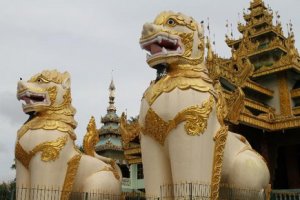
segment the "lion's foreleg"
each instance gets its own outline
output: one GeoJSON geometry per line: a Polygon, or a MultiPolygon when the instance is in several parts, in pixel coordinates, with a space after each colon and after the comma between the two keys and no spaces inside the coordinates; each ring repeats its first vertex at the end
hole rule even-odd
{"type": "Polygon", "coordinates": [[[17,160],[16,161],[16,199],[19,200],[29,200],[30,198],[30,176],[29,171],[26,167],[17,160]]]}

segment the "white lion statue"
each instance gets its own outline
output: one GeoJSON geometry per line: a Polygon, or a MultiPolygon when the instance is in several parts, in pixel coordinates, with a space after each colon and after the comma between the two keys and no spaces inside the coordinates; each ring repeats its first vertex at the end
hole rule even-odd
{"type": "Polygon", "coordinates": [[[78,191],[88,193],[94,192],[121,195],[121,184],[122,176],[119,168],[112,160],[99,156],[94,153],[93,147],[98,140],[98,137],[94,118],[92,118],[88,126],[88,132],[84,139],[84,148],[87,155],[82,154],[75,145],[76,135],[74,131],[77,125],[74,116],[76,112],[75,108],[71,104],[71,90],[70,86],[71,80],[68,72],[61,73],[55,70],[47,70],[34,76],[28,81],[19,80],[17,90],[17,98],[26,102],[23,106],[23,111],[31,116],[27,121],[18,131],[15,150],[15,154],[17,170],[17,174],[16,178],[18,190],[17,195],[18,199],[42,199],[40,195],[51,195],[50,193],[53,189],[61,191],[55,199],[69,199],[70,195],[72,191],[78,191]],[[37,188],[45,191],[39,195],[34,194],[37,188]],[[29,192],[25,192],[21,188],[33,189],[29,192]]]}
{"type": "MultiPolygon", "coordinates": [[[[228,129],[223,120],[227,113],[226,104],[219,81],[214,84],[209,75],[204,60],[204,29],[202,24],[198,24],[194,19],[183,14],[169,11],[160,13],[153,22],[144,24],[140,44],[141,48],[148,51],[147,62],[150,67],[157,70],[157,77],[145,92],[142,99],[139,119],[141,134],[141,146],[146,192],[151,195],[160,195],[160,186],[166,184],[175,184],[185,182],[210,184],[210,199],[217,199],[221,180],[225,183],[244,188],[267,188],[269,181],[269,173],[267,165],[259,154],[254,151],[246,140],[242,136],[228,132],[228,129]]],[[[130,133],[126,129],[126,122],[124,118],[121,126],[125,135],[130,133]]]]}

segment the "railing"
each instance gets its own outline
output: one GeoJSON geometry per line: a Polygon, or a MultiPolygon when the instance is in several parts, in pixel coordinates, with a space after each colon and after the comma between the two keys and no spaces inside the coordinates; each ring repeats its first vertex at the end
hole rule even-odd
{"type": "MultiPolygon", "coordinates": [[[[62,191],[58,189],[48,188],[18,188],[6,186],[8,188],[0,187],[0,200],[211,200],[211,189],[210,185],[201,183],[178,183],[180,184],[164,185],[160,187],[160,197],[151,197],[144,194],[125,192],[120,195],[118,194],[111,194],[98,191],[85,192],[79,191],[62,191]]],[[[268,193],[265,189],[243,189],[226,185],[221,185],[219,191],[219,200],[300,200],[300,192],[295,192],[279,190],[273,190],[268,193]]]]}
{"type": "MultiPolygon", "coordinates": [[[[161,186],[161,199],[164,200],[211,200],[211,186],[207,184],[197,183],[182,183],[178,184],[167,185],[161,186]]],[[[219,192],[219,198],[217,199],[224,200],[265,200],[266,195],[264,189],[242,189],[225,185],[221,185],[219,192]]]]}
{"type": "Polygon", "coordinates": [[[129,193],[116,194],[112,194],[99,191],[84,192],[80,191],[62,191],[58,189],[34,188],[13,188],[10,190],[0,190],[0,200],[159,200],[159,198],[151,197],[146,197],[145,194],[141,194],[137,193],[133,194],[129,193]]]}

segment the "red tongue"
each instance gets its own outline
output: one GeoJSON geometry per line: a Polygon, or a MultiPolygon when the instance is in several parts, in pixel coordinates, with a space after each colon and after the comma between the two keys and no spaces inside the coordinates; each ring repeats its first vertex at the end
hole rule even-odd
{"type": "Polygon", "coordinates": [[[159,53],[163,50],[162,49],[159,45],[155,44],[151,44],[151,53],[152,55],[158,53],[159,53]]]}
{"type": "Polygon", "coordinates": [[[27,103],[25,104],[30,104],[30,98],[25,96],[21,98],[27,103]]]}

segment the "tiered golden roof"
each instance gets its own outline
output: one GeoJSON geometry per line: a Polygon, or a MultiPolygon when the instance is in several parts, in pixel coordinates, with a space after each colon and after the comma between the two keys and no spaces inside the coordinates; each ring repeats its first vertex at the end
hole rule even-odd
{"type": "Polygon", "coordinates": [[[239,89],[241,87],[245,95],[243,102],[244,105],[238,117],[238,121],[262,129],[272,131],[298,127],[300,126],[300,106],[293,106],[293,101],[300,99],[300,90],[297,88],[289,88],[296,82],[291,82],[288,77],[290,73],[300,73],[300,60],[299,53],[295,47],[294,32],[289,32],[288,37],[284,37],[281,24],[277,19],[281,16],[277,15],[276,25],[273,25],[273,11],[269,8],[267,8],[262,0],[254,0],[250,5],[250,13],[244,13],[245,24],[238,23],[238,29],[243,37],[236,39],[229,38],[226,34],[226,43],[231,49],[233,56],[229,59],[216,58],[218,64],[220,68],[221,81],[223,84],[227,100],[232,101],[236,92],[233,88],[239,89]],[[272,104],[267,103],[272,102],[279,101],[279,106],[272,104]],[[269,87],[274,81],[275,87],[269,87]],[[230,88],[226,82],[228,82],[232,85],[230,88]],[[266,83],[265,79],[268,79],[269,83],[266,83]]]}

